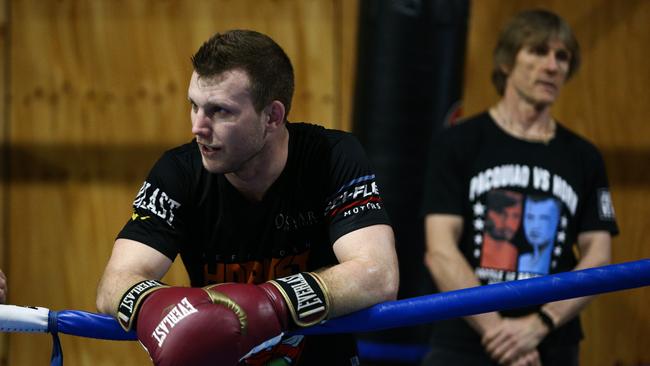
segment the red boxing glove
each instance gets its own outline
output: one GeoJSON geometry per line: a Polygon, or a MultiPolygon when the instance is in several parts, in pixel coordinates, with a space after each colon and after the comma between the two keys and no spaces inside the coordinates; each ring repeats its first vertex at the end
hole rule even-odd
{"type": "Polygon", "coordinates": [[[123,296],[117,316],[125,330],[130,327],[133,319],[137,318],[137,336],[147,351],[156,366],[184,365],[237,365],[240,360],[261,344],[263,348],[274,343],[267,340],[275,338],[276,344],[284,331],[295,325],[303,326],[312,324],[326,318],[329,302],[327,293],[316,275],[307,272],[258,285],[229,283],[213,285],[201,288],[166,287],[155,281],[144,281],[135,285],[123,296]]]}
{"type": "Polygon", "coordinates": [[[150,294],[143,302],[137,318],[137,334],[140,341],[147,350],[155,365],[163,366],[182,365],[237,365],[238,361],[253,347],[269,339],[281,334],[286,325],[281,323],[284,316],[281,310],[270,300],[262,288],[250,285],[225,284],[218,287],[228,288],[240,296],[236,301],[218,288],[186,288],[176,287],[160,289],[150,294]]]}

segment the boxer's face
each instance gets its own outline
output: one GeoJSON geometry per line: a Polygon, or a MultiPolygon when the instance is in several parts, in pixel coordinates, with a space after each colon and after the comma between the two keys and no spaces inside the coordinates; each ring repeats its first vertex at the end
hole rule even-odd
{"type": "Polygon", "coordinates": [[[521,218],[521,205],[516,204],[505,208],[500,211],[488,210],[488,218],[491,222],[491,236],[498,240],[511,240],[514,236],[519,226],[521,218]]]}
{"type": "Polygon", "coordinates": [[[555,101],[566,79],[569,69],[570,54],[562,42],[558,40],[552,40],[544,44],[534,45],[526,45],[517,53],[514,64],[508,78],[507,87],[513,88],[519,96],[535,105],[550,105],[555,101]]]}
{"type": "Polygon", "coordinates": [[[188,91],[188,97],[191,107],[192,132],[195,136],[200,150],[204,167],[212,173],[228,173],[240,171],[262,151],[266,143],[265,114],[256,112],[251,99],[249,78],[245,72],[240,70],[230,70],[216,76],[208,78],[200,78],[195,71],[192,75],[188,91]]]}
{"type": "Polygon", "coordinates": [[[555,235],[559,217],[558,209],[553,201],[551,199],[538,202],[528,201],[526,204],[523,223],[524,227],[524,231],[528,242],[534,246],[540,246],[553,241],[555,235]]]}

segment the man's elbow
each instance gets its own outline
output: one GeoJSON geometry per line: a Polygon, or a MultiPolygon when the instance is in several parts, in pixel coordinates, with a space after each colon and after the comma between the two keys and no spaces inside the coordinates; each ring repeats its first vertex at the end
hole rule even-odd
{"type": "Polygon", "coordinates": [[[389,301],[396,300],[398,295],[399,285],[399,277],[396,270],[396,272],[394,276],[393,276],[391,281],[385,286],[384,296],[384,300],[382,301],[389,301]]]}
{"type": "Polygon", "coordinates": [[[437,274],[440,269],[451,263],[454,263],[455,256],[451,253],[447,251],[441,250],[434,248],[429,248],[426,252],[424,256],[424,263],[430,274],[434,276],[437,274]]]}
{"type": "Polygon", "coordinates": [[[399,285],[399,271],[397,265],[380,266],[377,266],[373,272],[376,274],[374,280],[376,284],[377,298],[378,302],[397,300],[399,285]]]}
{"type": "Polygon", "coordinates": [[[105,301],[102,296],[98,294],[98,295],[96,298],[96,307],[98,312],[101,313],[106,314],[110,313],[110,311],[105,301]]]}
{"type": "Polygon", "coordinates": [[[593,266],[596,267],[604,266],[608,265],[612,263],[611,258],[611,253],[607,252],[608,253],[604,253],[600,256],[599,261],[593,266]]]}
{"type": "Polygon", "coordinates": [[[611,246],[611,236],[609,232],[601,231],[596,232],[590,232],[581,234],[578,239],[578,246],[580,250],[580,259],[578,264],[578,268],[586,268],[603,266],[611,264],[612,259],[611,246]]]}
{"type": "Polygon", "coordinates": [[[110,296],[104,287],[101,282],[97,289],[96,300],[96,305],[97,311],[101,313],[114,315],[116,309],[112,305],[110,300],[110,296]]]}

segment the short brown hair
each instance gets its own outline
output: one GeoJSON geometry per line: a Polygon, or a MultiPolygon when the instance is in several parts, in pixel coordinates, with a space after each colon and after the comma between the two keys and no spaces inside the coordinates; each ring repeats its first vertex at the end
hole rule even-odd
{"type": "Polygon", "coordinates": [[[504,65],[511,69],[514,65],[516,56],[523,46],[544,44],[553,39],[561,41],[570,53],[569,68],[567,76],[567,80],[578,70],[580,63],[580,53],[578,41],[568,23],[556,14],[546,10],[536,9],[521,12],[513,17],[506,25],[499,37],[493,56],[492,82],[500,96],[504,94],[506,82],[508,75],[501,69],[504,65]]]}
{"type": "Polygon", "coordinates": [[[253,105],[258,113],[265,107],[274,100],[278,100],[285,105],[285,119],[290,110],[294,87],[294,74],[290,59],[279,45],[269,37],[256,31],[235,29],[222,33],[217,33],[204,43],[191,58],[192,64],[195,71],[200,77],[212,77],[229,70],[240,69],[244,71],[250,79],[253,105]]]}

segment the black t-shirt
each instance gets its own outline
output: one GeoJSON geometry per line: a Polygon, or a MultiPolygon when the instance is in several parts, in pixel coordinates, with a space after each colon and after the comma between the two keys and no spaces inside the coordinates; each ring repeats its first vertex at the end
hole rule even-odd
{"type": "MultiPolygon", "coordinates": [[[[389,224],[372,170],[359,143],[351,134],[304,123],[288,123],[289,148],[286,166],[260,202],[251,202],[232,186],[223,174],[212,174],[203,169],[200,153],[194,141],[166,152],[152,169],[134,201],[134,213],[118,236],[147,244],[173,260],[179,253],[188,272],[193,287],[223,282],[256,283],[301,272],[314,270],[338,263],[331,246],[338,238],[357,229],[376,224],[389,224]]],[[[309,364],[315,360],[338,365],[348,364],[356,352],[352,335],[291,337],[275,350],[285,355],[301,355],[301,364],[309,364]]]]}
{"type": "MultiPolygon", "coordinates": [[[[430,158],[423,207],[423,214],[439,213],[461,215],[464,222],[459,248],[482,285],[534,277],[572,270],[577,263],[573,248],[580,233],[593,230],[605,230],[614,235],[618,233],[603,161],[597,148],[558,123],[555,136],[549,143],[531,142],[515,138],[501,129],[486,112],[455,126],[442,131],[434,142],[434,149],[430,158]]],[[[433,342],[445,344],[463,345],[475,349],[482,349],[478,335],[461,318],[435,324],[433,328],[433,342]]],[[[576,343],[583,337],[577,317],[547,336],[540,347],[562,343],[576,343]]],[[[501,312],[507,316],[520,316],[534,311],[537,307],[501,312]]]]}

